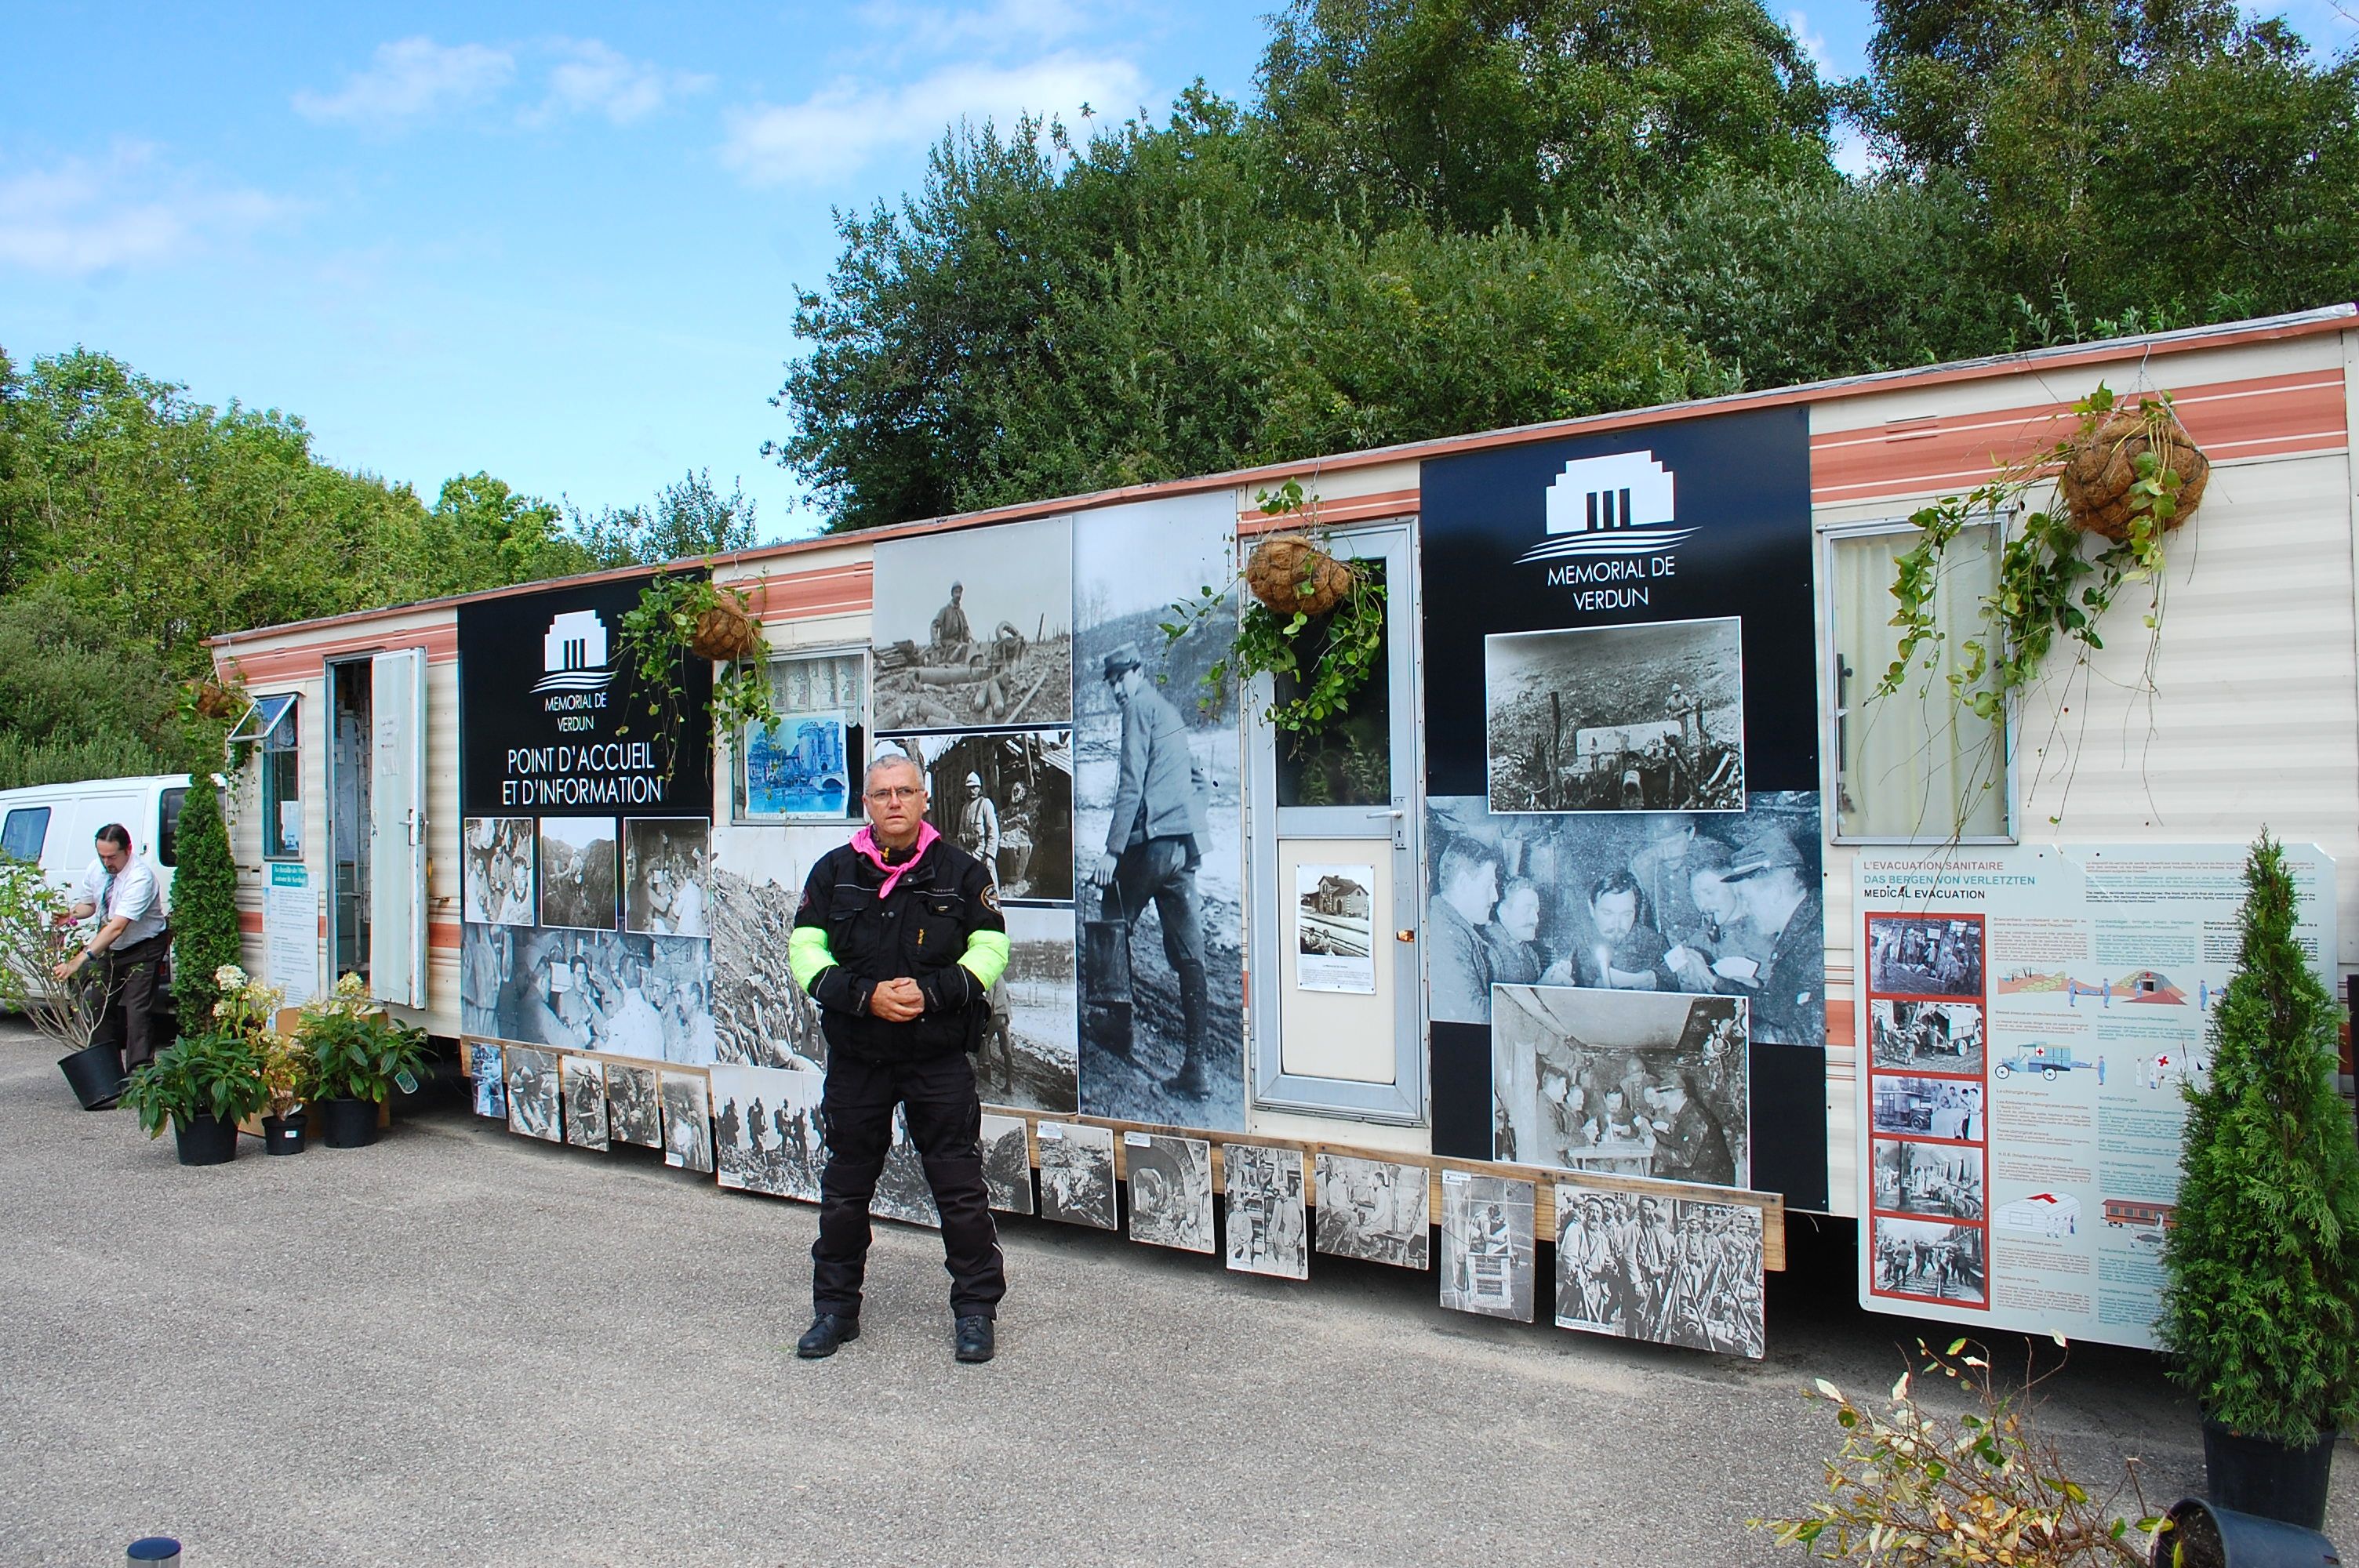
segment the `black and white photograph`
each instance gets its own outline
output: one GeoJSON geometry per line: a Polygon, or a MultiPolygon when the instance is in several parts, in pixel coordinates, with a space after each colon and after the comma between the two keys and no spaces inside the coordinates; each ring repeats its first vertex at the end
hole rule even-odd
{"type": "Polygon", "coordinates": [[[1372,930],[1374,868],[1367,865],[1300,864],[1295,867],[1295,986],[1303,990],[1373,995],[1376,991],[1372,930]]]}
{"type": "Polygon", "coordinates": [[[1129,1194],[1129,1236],[1135,1241],[1210,1255],[1215,1249],[1212,1152],[1209,1141],[1127,1130],[1124,1137],[1129,1194]]]}
{"type": "Polygon", "coordinates": [[[988,733],[885,736],[878,741],[874,754],[899,752],[919,764],[929,795],[929,817],[937,831],[973,854],[992,874],[1003,903],[1069,903],[1073,896],[1072,816],[1073,755],[1069,728],[988,733]]]}
{"type": "Polygon", "coordinates": [[[1430,1267],[1430,1172],[1423,1166],[1321,1152],[1316,1155],[1317,1197],[1315,1245],[1317,1251],[1419,1271],[1430,1267]]]}
{"type": "Polygon", "coordinates": [[[1570,812],[1741,812],[1746,807],[1741,619],[1726,618],[1493,634],[1485,638],[1486,748],[1490,807],[1494,813],[1570,812]]]}
{"type": "Polygon", "coordinates": [[[1877,1073],[1872,1076],[1870,1101],[1873,1131],[1966,1141],[1980,1141],[1984,1137],[1984,1093],[1981,1084],[1944,1078],[1877,1073]]]}
{"type": "Polygon", "coordinates": [[[1479,796],[1441,797],[1429,801],[1427,844],[1432,880],[1424,934],[1432,1018],[1459,1022],[1488,1022],[1492,984],[1530,984],[1724,995],[1748,1000],[1747,1033],[1751,1044],[1825,1044],[1823,906],[1821,892],[1820,797],[1814,791],[1754,795],[1743,815],[1675,814],[1614,816],[1492,816],[1479,796]]]}
{"type": "Polygon", "coordinates": [[[990,1017],[975,1063],[979,1091],[987,1104],[1070,1114],[1078,1108],[1079,1047],[1076,1019],[1074,914],[1071,909],[1018,907],[1003,909],[1011,946],[1009,965],[990,996],[990,1017]]]}
{"type": "Polygon", "coordinates": [[[1036,1212],[1027,1122],[1021,1118],[985,1113],[982,1116],[980,1132],[985,1177],[994,1210],[1029,1217],[1036,1212]]]}
{"type": "Polygon", "coordinates": [[[1535,1291],[1535,1226],[1537,1189],[1533,1182],[1446,1169],[1442,1173],[1440,1303],[1443,1308],[1529,1323],[1533,1320],[1535,1291]]]}
{"type": "Polygon", "coordinates": [[[1980,1000],[1984,994],[1983,923],[1980,917],[1939,917],[1872,914],[1867,921],[1871,989],[1881,994],[1903,996],[1956,997],[1980,1000]]]}
{"type": "Polygon", "coordinates": [[[1495,987],[1492,1021],[1495,1159],[1502,1162],[1728,1187],[1747,1185],[1750,1170],[1749,1076],[1744,1000],[1721,996],[1505,985],[1495,987]]]}
{"type": "Polygon", "coordinates": [[[1981,1076],[1985,1064],[1984,1012],[1979,1003],[1891,1000],[1879,1000],[1870,1002],[1870,1029],[1875,1063],[1879,1068],[1911,1068],[1932,1073],[1953,1073],[1981,1076]]]}
{"type": "Polygon", "coordinates": [[[874,552],[874,716],[877,730],[947,730],[1060,723],[1071,718],[1072,675],[1071,597],[1072,520],[1059,517],[877,543],[874,552]]]}
{"type": "Polygon", "coordinates": [[[1932,1220],[1877,1217],[1872,1219],[1871,1289],[1876,1293],[1975,1304],[1987,1303],[1985,1239],[1982,1227],[1932,1220]]]}
{"type": "Polygon", "coordinates": [[[560,1081],[565,1102],[565,1141],[571,1145],[603,1151],[609,1147],[610,1136],[603,1064],[592,1058],[571,1054],[560,1058],[560,1081]]]}
{"type": "Polygon", "coordinates": [[[1872,1139],[1872,1207],[1880,1212],[1980,1221],[1985,1214],[1984,1152],[1981,1149],[1901,1139],[1872,1139]]]}
{"type": "Polygon", "coordinates": [[[618,925],[616,819],[613,817],[544,817],[538,819],[539,925],[611,932],[618,925]]]}
{"type": "Polygon", "coordinates": [[[563,929],[466,925],[461,942],[461,1005],[463,1033],[471,1035],[574,1051],[702,1065],[716,1059],[714,1023],[707,998],[712,965],[710,944],[699,939],[563,929]]]}
{"type": "Polygon", "coordinates": [[[827,1054],[817,1006],[795,983],[784,962],[805,877],[820,857],[850,838],[848,827],[810,827],[715,823],[712,832],[712,903],[710,912],[712,985],[712,1017],[717,1062],[823,1071],[827,1054]]]}
{"type": "Polygon", "coordinates": [[[663,1141],[657,1069],[610,1062],[604,1064],[610,1134],[612,1141],[660,1150],[663,1141]]]}
{"type": "Polygon", "coordinates": [[[506,1081],[507,1123],[510,1131],[549,1141],[562,1141],[561,1093],[559,1057],[551,1052],[508,1045],[502,1052],[506,1081]]]}
{"type": "Polygon", "coordinates": [[[1676,1199],[1651,1193],[1620,1192],[1559,1183],[1555,1195],[1557,1235],[1556,1323],[1560,1327],[1757,1358],[1765,1354],[1762,1212],[1749,1206],[1676,1199]]]}
{"type": "Polygon", "coordinates": [[[823,1076],[815,1073],[723,1065],[709,1070],[714,1154],[719,1185],[817,1203],[825,1159],[819,1111],[823,1076]]]}
{"type": "Polygon", "coordinates": [[[661,1073],[659,1078],[665,1162],[669,1165],[700,1173],[713,1173],[714,1167],[708,1083],[702,1074],[661,1073]]]}
{"type": "Polygon", "coordinates": [[[1174,604],[1234,580],[1233,500],[1210,493],[1096,509],[1075,522],[1075,875],[1080,923],[1081,1109],[1088,1115],[1149,1124],[1234,1130],[1245,1127],[1243,832],[1239,728],[1234,708],[1201,683],[1227,656],[1234,628],[1234,592],[1209,601],[1214,612],[1174,643],[1160,629],[1174,604]]]}
{"type": "Polygon", "coordinates": [[[873,1217],[940,1229],[940,1223],[939,1212],[919,1154],[908,1130],[905,1109],[897,1106],[884,1166],[869,1206],[873,1217]]]}
{"type": "Polygon", "coordinates": [[[701,938],[710,936],[709,822],[703,818],[626,818],[624,823],[623,857],[624,929],[639,934],[701,938]]]}
{"type": "Polygon", "coordinates": [[[506,1113],[506,1084],[501,1047],[496,1044],[472,1041],[467,1044],[468,1067],[473,1112],[479,1116],[504,1119],[506,1113]]]}
{"type": "Polygon", "coordinates": [[[1226,1206],[1225,1261],[1230,1270],[1299,1281],[1308,1277],[1310,1245],[1302,1152],[1297,1150],[1260,1145],[1223,1143],[1222,1152],[1226,1206]]]}
{"type": "Polygon", "coordinates": [[[1118,1229],[1114,1133],[1111,1129],[1081,1124],[1041,1121],[1036,1125],[1039,1160],[1039,1216],[1043,1218],[1083,1225],[1111,1231],[1118,1229]]]}
{"type": "Polygon", "coordinates": [[[529,925],[535,925],[535,820],[530,817],[467,817],[462,824],[462,870],[463,918],[466,923],[529,925]]]}

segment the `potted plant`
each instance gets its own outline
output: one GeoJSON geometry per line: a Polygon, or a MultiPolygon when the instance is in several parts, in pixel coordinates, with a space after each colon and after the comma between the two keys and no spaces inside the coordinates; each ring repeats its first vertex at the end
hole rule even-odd
{"type": "Polygon", "coordinates": [[[75,940],[64,895],[49,883],[37,865],[0,857],[0,1005],[18,1012],[64,1053],[58,1064],[84,1110],[103,1109],[116,1103],[124,1078],[121,1047],[115,1041],[97,1038],[106,1003],[98,965],[81,969],[74,981],[61,984],[51,978],[53,965],[71,953],[75,940]]]}
{"type": "Polygon", "coordinates": [[[379,1108],[397,1081],[413,1084],[429,1061],[425,1032],[403,1025],[366,1000],[364,984],[356,974],[341,978],[329,997],[305,1006],[297,1036],[310,1057],[313,1102],[319,1108],[325,1146],[337,1149],[364,1147],[376,1141],[379,1108]]]}
{"type": "Polygon", "coordinates": [[[2164,1244],[2165,1289],[2157,1336],[2172,1357],[2172,1374],[2202,1408],[2210,1496],[2223,1508],[2321,1529],[2335,1433],[2359,1421],[2359,1144],[2335,1084],[2340,1011],[2295,937],[2299,896],[2280,848],[2264,832],[2248,855],[2236,967],[2209,1025],[2209,1075],[2189,1085],[2177,1207],[2164,1244]]]}
{"type": "Polygon", "coordinates": [[[134,1110],[151,1137],[159,1137],[168,1120],[175,1127],[179,1162],[193,1165],[226,1162],[235,1157],[238,1124],[267,1105],[270,1094],[265,1076],[266,1044],[273,1036],[268,1026],[282,993],[250,979],[234,965],[223,965],[212,978],[219,994],[206,1029],[182,1037],[132,1073],[123,1090],[123,1103],[134,1110]]]}
{"type": "Polygon", "coordinates": [[[305,1107],[312,1091],[313,1065],[310,1051],[301,1039],[273,1031],[262,1042],[262,1074],[267,1096],[262,1119],[266,1152],[272,1155],[298,1154],[305,1151],[308,1118],[305,1107]]]}
{"type": "MultiPolygon", "coordinates": [[[[742,590],[715,584],[708,577],[658,576],[642,591],[638,604],[623,615],[619,639],[647,719],[655,726],[667,775],[671,770],[680,706],[685,697],[685,659],[691,657],[728,665],[712,680],[709,707],[712,735],[731,739],[750,727],[774,725],[779,720],[760,654],[766,646],[760,622],[751,615],[749,597],[742,590]]],[[[618,735],[630,732],[628,722],[616,727],[618,735]]]]}

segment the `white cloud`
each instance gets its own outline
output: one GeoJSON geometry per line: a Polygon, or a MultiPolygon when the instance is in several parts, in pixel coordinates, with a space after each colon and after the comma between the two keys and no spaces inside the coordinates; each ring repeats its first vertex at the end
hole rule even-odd
{"type": "Polygon", "coordinates": [[[1100,113],[1126,111],[1143,95],[1144,78],[1128,59],[1062,52],[1028,63],[1007,67],[965,64],[943,67],[908,83],[887,85],[842,79],[797,104],[752,106],[729,112],[722,159],[751,183],[814,182],[840,176],[881,153],[922,146],[938,138],[951,121],[990,119],[1006,127],[1021,114],[1074,115],[1085,103],[1100,113]]]}
{"type": "Polygon", "coordinates": [[[291,210],[289,204],[257,190],[218,185],[169,169],[150,145],[123,142],[99,161],[70,157],[50,168],[0,178],[0,265],[71,276],[181,259],[220,241],[236,237],[291,210]]]}
{"type": "Polygon", "coordinates": [[[476,43],[442,47],[423,35],[378,45],[370,69],[349,76],[342,90],[331,95],[301,91],[292,100],[296,112],[316,122],[347,122],[369,130],[388,131],[445,109],[480,103],[502,91],[515,75],[516,59],[508,51],[476,43]]]}
{"type": "Polygon", "coordinates": [[[1786,25],[1804,52],[1823,75],[1831,70],[1829,50],[1823,33],[1811,29],[1807,15],[1800,9],[1787,11],[1785,17],[1786,25]]]}
{"type": "Polygon", "coordinates": [[[1073,0],[997,0],[974,7],[910,4],[906,0],[866,0],[854,13],[865,26],[889,36],[894,43],[935,53],[953,48],[977,46],[988,52],[1024,43],[1041,45],[1060,43],[1092,27],[1095,19],[1073,0]]]}
{"type": "Polygon", "coordinates": [[[635,61],[602,41],[592,39],[558,45],[562,59],[549,70],[546,101],[522,117],[529,124],[544,124],[561,114],[600,113],[615,124],[626,124],[656,111],[672,98],[707,91],[715,82],[712,76],[668,70],[649,62],[635,61]]]}

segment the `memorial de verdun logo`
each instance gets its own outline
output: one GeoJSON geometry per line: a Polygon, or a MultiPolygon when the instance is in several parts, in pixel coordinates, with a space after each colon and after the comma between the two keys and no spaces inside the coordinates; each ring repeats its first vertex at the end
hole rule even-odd
{"type": "Polygon", "coordinates": [[[608,632],[603,617],[593,609],[561,612],[554,616],[543,639],[544,674],[530,688],[534,694],[543,696],[548,711],[560,715],[560,729],[586,730],[595,725],[592,713],[607,706],[608,689],[617,675],[611,655],[608,632]]]}
{"type": "Polygon", "coordinates": [[[1698,531],[1677,525],[1675,475],[1648,449],[1569,460],[1549,488],[1545,500],[1546,539],[1517,557],[1518,564],[1548,563],[1547,584],[1584,589],[1579,609],[1632,608],[1647,603],[1647,581],[1675,575],[1677,547],[1698,531]]]}

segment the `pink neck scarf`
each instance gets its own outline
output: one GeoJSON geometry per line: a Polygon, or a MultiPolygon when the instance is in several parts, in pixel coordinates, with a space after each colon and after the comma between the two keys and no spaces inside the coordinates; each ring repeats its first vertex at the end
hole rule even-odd
{"type": "Polygon", "coordinates": [[[886,851],[875,841],[872,827],[864,826],[855,833],[851,842],[854,849],[887,874],[876,893],[880,902],[889,895],[901,875],[916,863],[940,836],[931,824],[921,819],[917,838],[906,860],[897,867],[888,863],[886,851]]]}

